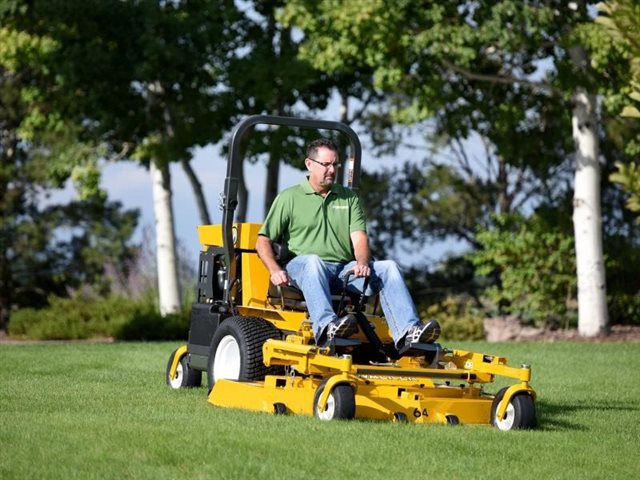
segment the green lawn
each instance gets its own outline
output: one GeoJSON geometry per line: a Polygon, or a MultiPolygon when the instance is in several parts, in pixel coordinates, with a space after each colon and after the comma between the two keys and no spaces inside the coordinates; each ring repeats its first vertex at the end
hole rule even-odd
{"type": "Polygon", "coordinates": [[[160,343],[0,345],[0,479],[82,478],[287,479],[351,478],[382,479],[548,479],[552,478],[593,479],[636,478],[640,428],[640,343],[615,344],[559,343],[465,344],[446,345],[508,356],[511,364],[530,363],[533,369],[533,385],[538,393],[538,430],[505,432],[485,426],[431,426],[377,422],[321,422],[310,417],[276,416],[219,409],[206,403],[206,389],[171,391],[164,383],[166,360],[176,344],[160,343]]]}

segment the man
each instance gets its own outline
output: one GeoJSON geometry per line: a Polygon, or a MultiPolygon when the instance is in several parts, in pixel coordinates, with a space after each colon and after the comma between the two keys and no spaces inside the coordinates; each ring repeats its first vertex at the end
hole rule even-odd
{"type": "Polygon", "coordinates": [[[372,261],[369,246],[364,215],[357,195],[349,189],[334,183],[339,166],[337,148],[329,139],[317,139],[308,146],[305,160],[308,176],[299,184],[284,190],[276,198],[259,233],[256,248],[261,259],[269,271],[271,282],[276,286],[290,284],[302,290],[313,325],[314,336],[317,344],[323,345],[332,341],[336,337],[347,337],[357,332],[357,321],[352,314],[339,318],[332,309],[331,290],[339,288],[350,272],[349,287],[362,292],[365,277],[370,277],[369,288],[380,295],[381,305],[398,350],[413,343],[433,342],[439,337],[440,327],[434,319],[424,325],[419,319],[416,309],[396,263],[392,261],[372,261]],[[286,244],[295,257],[282,267],[275,258],[272,241],[286,244]]]}

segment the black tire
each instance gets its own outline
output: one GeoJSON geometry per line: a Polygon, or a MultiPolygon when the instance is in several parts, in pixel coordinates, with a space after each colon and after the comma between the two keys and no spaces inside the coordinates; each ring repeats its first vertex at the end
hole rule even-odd
{"type": "Polygon", "coordinates": [[[170,377],[170,369],[177,351],[177,349],[172,352],[169,358],[166,369],[166,382],[168,386],[174,389],[197,387],[201,386],[202,380],[202,372],[191,368],[189,364],[187,355],[182,356],[178,364],[176,378],[172,380],[170,377]]]}
{"type": "Polygon", "coordinates": [[[282,373],[282,366],[268,367],[264,365],[262,350],[263,345],[267,339],[281,339],[280,331],[263,319],[256,317],[247,317],[237,316],[226,319],[217,329],[212,339],[209,355],[207,372],[209,391],[213,388],[216,380],[222,378],[243,381],[252,381],[263,380],[265,376],[282,373]]]}
{"type": "Polygon", "coordinates": [[[459,418],[455,415],[447,415],[446,418],[447,424],[450,425],[459,425],[460,423],[459,418]]]}
{"type": "Polygon", "coordinates": [[[274,414],[277,415],[286,415],[287,411],[286,405],[284,403],[278,402],[273,404],[273,408],[274,406],[274,414]]]}
{"type": "Polygon", "coordinates": [[[355,401],[355,394],[353,388],[348,384],[342,383],[335,385],[329,396],[325,410],[321,412],[318,406],[318,402],[321,394],[324,390],[327,380],[324,380],[318,387],[314,396],[313,405],[314,416],[322,420],[351,419],[355,417],[356,406],[355,401]]]}
{"type": "Polygon", "coordinates": [[[394,415],[394,421],[400,423],[408,423],[408,420],[406,414],[403,412],[394,412],[393,417],[394,415]]]}
{"type": "Polygon", "coordinates": [[[498,392],[493,401],[491,412],[491,420],[493,425],[497,428],[504,431],[519,429],[529,429],[537,427],[537,419],[535,405],[532,397],[527,393],[518,393],[513,396],[508,406],[505,418],[500,422],[496,417],[496,413],[499,405],[503,398],[507,388],[505,387],[498,392]]]}

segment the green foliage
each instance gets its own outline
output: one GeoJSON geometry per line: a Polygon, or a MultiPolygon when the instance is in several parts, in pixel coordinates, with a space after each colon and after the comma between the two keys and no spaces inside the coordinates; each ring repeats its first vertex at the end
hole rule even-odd
{"type": "Polygon", "coordinates": [[[613,324],[619,324],[640,325],[640,293],[630,294],[632,293],[617,293],[614,295],[608,295],[607,301],[610,323],[613,324]]]}
{"type": "Polygon", "coordinates": [[[368,219],[368,225],[372,232],[372,246],[378,253],[390,250],[404,242],[411,241],[416,245],[423,245],[425,237],[440,239],[453,238],[474,243],[475,232],[480,225],[488,225],[490,221],[487,205],[498,202],[496,191],[489,182],[483,182],[479,178],[467,176],[455,167],[427,162],[422,166],[407,161],[401,168],[387,169],[382,171],[364,175],[362,194],[368,219]]]}
{"type": "Polygon", "coordinates": [[[137,223],[138,212],[134,211],[123,211],[119,203],[96,198],[83,201],[72,201],[65,205],[55,204],[40,208],[36,198],[30,198],[16,181],[18,198],[23,202],[0,202],[3,219],[0,228],[4,253],[0,258],[0,271],[3,281],[0,291],[0,301],[9,308],[44,305],[49,293],[65,297],[70,290],[84,286],[93,287],[96,292],[108,293],[113,279],[106,274],[106,268],[109,264],[117,278],[127,277],[136,249],[129,242],[137,223]]]}
{"type": "MultiPolygon", "coordinates": [[[[407,1],[375,0],[364,2],[293,0],[287,2],[280,16],[284,24],[299,27],[305,36],[300,48],[301,56],[328,73],[366,70],[375,78],[375,88],[384,95],[394,121],[414,125],[416,132],[434,147],[434,151],[412,155],[411,164],[376,179],[389,185],[387,198],[376,184],[371,191],[373,204],[369,209],[375,234],[381,235],[386,248],[411,240],[422,246],[425,238],[458,239],[476,246],[475,233],[478,226],[489,226],[491,212],[510,213],[545,202],[552,204],[571,186],[567,179],[568,161],[574,148],[570,134],[569,104],[563,101],[575,84],[558,86],[561,67],[568,62],[567,35],[576,23],[589,19],[585,11],[576,12],[567,2],[522,2],[511,0],[484,2],[458,1],[421,4],[407,1]]],[[[390,130],[383,122],[379,128],[390,130]]]]}
{"type": "Polygon", "coordinates": [[[481,340],[485,339],[483,323],[483,313],[473,300],[462,297],[452,297],[450,296],[438,303],[430,306],[420,311],[420,317],[424,319],[434,318],[438,320],[442,328],[442,341],[458,341],[481,340]]]}
{"type": "MultiPolygon", "coordinates": [[[[622,67],[615,78],[616,82],[604,97],[605,105],[612,105],[620,116],[630,118],[635,125],[626,128],[620,142],[629,155],[636,156],[640,151],[640,125],[638,121],[640,117],[640,40],[640,5],[634,0],[614,0],[598,4],[599,14],[596,19],[602,41],[592,47],[596,57],[600,59],[594,66],[611,75],[610,63],[613,57],[620,58],[622,67]]],[[[618,171],[610,176],[611,181],[619,183],[630,195],[627,201],[627,207],[634,212],[640,212],[640,170],[635,162],[628,163],[616,162],[618,171]]]]}
{"type": "Polygon", "coordinates": [[[620,185],[628,194],[626,205],[629,210],[636,213],[640,212],[640,171],[636,162],[629,160],[637,158],[640,151],[640,126],[638,108],[640,100],[640,25],[640,6],[633,0],[615,0],[598,4],[599,13],[593,25],[584,25],[582,35],[590,49],[594,69],[605,81],[600,84],[603,108],[613,115],[606,124],[607,132],[618,148],[626,154],[628,158],[615,158],[616,171],[609,176],[609,180],[620,185]]]}
{"type": "MultiPolygon", "coordinates": [[[[99,159],[108,153],[108,146],[85,134],[91,122],[87,115],[77,115],[76,107],[88,98],[81,88],[69,88],[69,63],[75,59],[81,41],[70,47],[59,33],[69,30],[69,25],[57,21],[57,14],[65,14],[65,2],[47,2],[37,5],[17,0],[0,2],[0,138],[0,328],[6,327],[11,311],[21,307],[46,305],[48,295],[67,296],[69,291],[84,285],[102,293],[109,292],[110,279],[105,270],[108,263],[116,275],[126,276],[135,248],[129,242],[137,222],[138,212],[124,210],[118,202],[109,202],[100,185],[99,159]],[[75,185],[79,199],[66,203],[51,200],[50,196],[66,186],[69,181],[75,185]],[[41,8],[53,10],[47,21],[38,21],[41,8]]],[[[98,57],[85,54],[77,67],[86,67],[98,57]]],[[[113,92],[116,86],[108,85],[103,91],[113,92]]],[[[93,76],[98,72],[89,68],[93,76]]]]}
{"type": "MultiPolygon", "coordinates": [[[[614,47],[623,52],[628,60],[628,65],[630,77],[629,84],[631,88],[630,98],[636,102],[640,101],[640,5],[634,0],[612,0],[598,4],[599,14],[596,18],[596,23],[600,25],[609,37],[614,47]]],[[[640,113],[635,106],[629,106],[629,112],[635,118],[640,117],[640,113]]]]}
{"type": "MultiPolygon", "coordinates": [[[[640,213],[640,166],[633,162],[629,163],[616,162],[617,171],[611,174],[609,178],[613,182],[619,183],[629,194],[626,204],[627,208],[633,212],[640,213]]],[[[640,216],[636,219],[640,224],[640,216]]]]}
{"type": "Polygon", "coordinates": [[[188,334],[189,316],[187,312],[162,317],[150,297],[146,300],[135,300],[120,296],[87,299],[80,296],[73,298],[64,298],[49,296],[49,306],[40,309],[26,308],[18,310],[13,314],[9,329],[10,335],[21,338],[49,340],[54,339],[67,340],[109,337],[121,340],[151,340],[184,339],[188,334]]]}
{"type": "Polygon", "coordinates": [[[638,273],[638,265],[640,265],[640,244],[636,242],[629,242],[626,238],[619,236],[614,236],[606,239],[607,302],[609,311],[610,324],[631,324],[640,325],[640,277],[638,273]]]}
{"type": "Polygon", "coordinates": [[[484,291],[488,298],[504,312],[517,314],[522,318],[540,326],[561,323],[566,325],[573,317],[576,307],[575,301],[577,287],[574,244],[572,236],[549,227],[537,217],[526,219],[516,216],[496,216],[496,229],[482,230],[476,238],[483,248],[467,256],[476,267],[478,275],[495,278],[495,283],[484,291]]]}

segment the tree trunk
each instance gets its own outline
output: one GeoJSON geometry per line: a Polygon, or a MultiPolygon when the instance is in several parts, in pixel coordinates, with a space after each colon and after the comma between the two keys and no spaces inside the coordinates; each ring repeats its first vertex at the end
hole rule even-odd
{"type": "Polygon", "coordinates": [[[574,95],[574,105],[572,115],[572,130],[576,148],[575,159],[575,181],[573,205],[574,209],[573,215],[577,268],[578,302],[578,328],[581,335],[589,337],[606,334],[609,328],[608,313],[606,301],[606,287],[602,240],[602,227],[600,189],[600,173],[597,131],[596,100],[594,95],[590,95],[579,88],[574,95]]]}
{"type": "MultiPolygon", "coordinates": [[[[349,150],[347,142],[344,141],[343,137],[340,137],[340,143],[338,147],[340,151],[340,161],[342,165],[341,169],[337,177],[339,181],[342,185],[348,185],[348,178],[350,174],[349,169],[351,166],[349,160],[349,150]]],[[[347,125],[350,123],[349,118],[349,98],[347,89],[344,88],[339,90],[340,96],[340,105],[339,109],[340,115],[339,121],[347,125]]]]}
{"type": "Polygon", "coordinates": [[[280,166],[280,160],[274,152],[272,147],[268,157],[267,170],[265,188],[264,212],[263,217],[265,219],[273,202],[278,193],[278,186],[280,166]]]}
{"type": "Polygon", "coordinates": [[[498,165],[496,178],[497,196],[497,201],[498,213],[502,214],[510,212],[510,204],[508,196],[508,181],[507,164],[501,156],[497,155],[496,161],[498,165]]]}
{"type": "Polygon", "coordinates": [[[165,315],[178,312],[180,308],[180,289],[178,277],[176,245],[172,204],[171,199],[170,174],[168,166],[158,166],[154,160],[150,165],[150,171],[152,178],[156,236],[156,246],[160,311],[161,315],[165,315]]]}
{"type": "Polygon", "coordinates": [[[9,252],[14,240],[11,224],[9,226],[13,202],[8,194],[9,184],[12,180],[10,168],[4,168],[17,162],[15,157],[18,141],[16,133],[18,125],[3,125],[4,129],[0,130],[0,164],[3,168],[0,169],[0,287],[0,330],[7,331],[14,298],[13,285],[13,275],[10,256],[9,252]]]}
{"type": "Polygon", "coordinates": [[[12,294],[11,275],[9,262],[6,253],[8,251],[9,245],[4,245],[0,238],[0,248],[3,250],[0,253],[0,331],[6,331],[8,326],[12,301],[12,294]]]}
{"type": "Polygon", "coordinates": [[[202,187],[189,161],[182,159],[181,163],[184,171],[190,183],[196,199],[196,202],[200,217],[200,220],[203,225],[210,225],[211,221],[202,187]]]}

